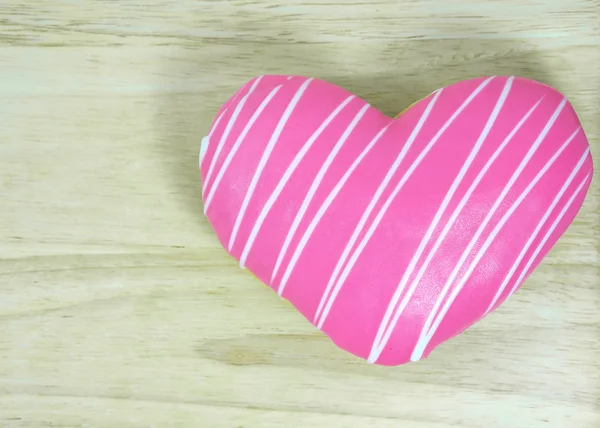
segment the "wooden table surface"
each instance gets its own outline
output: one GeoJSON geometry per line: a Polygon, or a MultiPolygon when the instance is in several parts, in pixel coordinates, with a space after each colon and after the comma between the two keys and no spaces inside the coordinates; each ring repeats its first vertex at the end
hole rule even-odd
{"type": "Polygon", "coordinates": [[[600,158],[600,0],[402,0],[345,1],[289,0],[205,1],[183,0],[7,0],[0,7],[0,427],[345,427],[473,428],[600,427],[600,181],[597,174],[578,218],[519,293],[495,313],[437,350],[425,361],[394,368],[372,366],[339,350],[289,305],[248,275],[224,252],[202,213],[198,167],[199,144],[220,105],[241,85],[259,73],[281,73],[314,76],[345,86],[391,116],[442,85],[480,75],[515,74],[551,84],[569,97],[579,115],[597,163],[600,158]]]}

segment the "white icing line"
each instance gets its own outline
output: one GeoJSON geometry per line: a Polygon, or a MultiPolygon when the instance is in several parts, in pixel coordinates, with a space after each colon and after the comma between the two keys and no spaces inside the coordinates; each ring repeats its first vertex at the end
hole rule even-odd
{"type": "MultiPolygon", "coordinates": [[[[391,325],[393,326],[386,330],[385,342],[386,344],[397,322],[399,317],[403,312],[431,261],[435,255],[441,244],[468,200],[473,192],[497,158],[537,107],[542,102],[541,98],[527,113],[504,140],[487,162],[469,188],[453,213],[449,221],[440,235],[437,239],[428,256],[410,285],[397,310],[391,325]]],[[[383,349],[379,344],[381,338],[375,339],[368,361],[372,363],[376,361],[383,349]]],[[[405,274],[402,279],[400,285],[402,291],[409,276],[405,274]]]]}
{"type": "Polygon", "coordinates": [[[324,306],[327,302],[331,291],[335,281],[358,237],[365,225],[370,214],[404,158],[407,152],[412,145],[429,115],[435,103],[443,90],[439,90],[427,106],[405,144],[387,173],[360,219],[349,241],[345,247],[341,255],[329,280],[318,306],[315,316],[315,322],[319,319],[324,306]]]}
{"type": "MultiPolygon", "coordinates": [[[[575,177],[576,174],[579,169],[576,167],[561,188],[549,207],[546,211],[527,241],[508,273],[505,277],[501,285],[497,291],[489,306],[485,312],[484,316],[488,314],[499,298],[512,278],[516,270],[534,241],[537,237],[541,229],[547,222],[552,212],[563,195],[575,177]]],[[[523,277],[519,277],[516,284],[518,284],[523,277]]]]}
{"type": "MultiPolygon", "coordinates": [[[[326,128],[331,122],[348,104],[356,96],[349,96],[330,114],[306,142],[291,162],[261,211],[252,229],[241,256],[240,261],[240,266],[244,267],[249,253],[266,217],[290,178],[308,151],[326,128]]],[[[334,148],[333,156],[335,156],[354,127],[366,109],[363,109],[348,128],[338,143],[334,148]]]]}
{"type": "Polygon", "coordinates": [[[356,168],[359,166],[362,161],[391,125],[387,125],[375,136],[359,156],[352,164],[348,170],[330,193],[322,204],[301,238],[284,273],[282,280],[278,288],[278,295],[281,296],[298,260],[319,222],[333,201],[339,193],[356,168]]]}
{"type": "MultiPolygon", "coordinates": [[[[476,141],[469,155],[463,164],[438,209],[432,221],[422,239],[390,301],[380,325],[373,344],[368,361],[372,363],[379,357],[380,349],[378,344],[387,329],[393,330],[402,309],[397,311],[390,326],[390,319],[413,271],[420,260],[426,247],[431,240],[432,236],[455,193],[462,181],[496,121],[499,114],[508,96],[514,77],[510,77],[506,82],[502,91],[479,137],[476,141]]],[[[469,188],[452,214],[435,244],[438,245],[445,236],[469,197],[482,175],[481,171],[475,181],[469,188]]],[[[425,266],[438,248],[434,246],[429,252],[425,266]]],[[[413,291],[417,283],[415,279],[411,284],[407,295],[413,291]]],[[[421,268],[420,272],[425,270],[421,268]]],[[[485,166],[483,170],[485,174],[485,166]]]]}
{"type": "MultiPolygon", "coordinates": [[[[581,191],[585,183],[588,181],[590,174],[587,174],[567,203],[563,208],[547,232],[529,260],[510,292],[509,296],[515,292],[519,285],[544,246],[572,204],[574,200],[581,191]]],[[[589,146],[581,159],[583,160],[587,157],[590,151],[589,146]]],[[[580,166],[584,163],[580,161],[580,166]]]]}
{"type": "Polygon", "coordinates": [[[261,103],[258,109],[254,113],[238,137],[232,148],[228,154],[221,168],[218,173],[213,185],[210,189],[208,196],[206,199],[204,207],[204,213],[206,213],[214,195],[218,187],[234,156],[248,133],[264,109],[280,89],[283,85],[279,85],[271,91],[265,99],[261,103]]]}
{"type": "Polygon", "coordinates": [[[216,162],[223,148],[231,130],[236,121],[238,116],[249,97],[253,93],[263,76],[260,76],[255,80],[248,93],[244,96],[236,107],[226,126],[226,127],[220,139],[215,152],[210,163],[202,191],[203,195],[206,192],[208,184],[213,174],[216,162]]]}
{"type": "Polygon", "coordinates": [[[225,108],[218,117],[208,135],[204,137],[201,141],[200,151],[199,156],[199,167],[202,168],[202,162],[204,159],[207,151],[210,144],[210,140],[221,121],[228,109],[229,108],[225,108]]]}
{"type": "MultiPolygon", "coordinates": [[[[284,256],[300,222],[304,216],[305,212],[329,167],[339,152],[349,136],[366,111],[369,107],[368,103],[357,113],[352,121],[343,133],[321,167],[315,178],[304,199],[299,210],[296,215],[288,232],[281,250],[280,251],[271,278],[271,284],[277,273],[284,256]]],[[[356,98],[350,95],[336,111],[329,116],[326,121],[319,129],[311,139],[316,139],[321,132],[351,99],[356,98]]]]}
{"type": "Polygon", "coordinates": [[[318,327],[321,328],[338,294],[350,272],[387,211],[391,203],[423,159],[445,131],[453,122],[464,109],[485,87],[494,77],[490,77],[483,82],[476,88],[447,121],[410,166],[401,179],[378,213],[359,245],[354,252],[342,274],[338,280],[326,305],[321,318],[318,323],[318,327]]]}
{"type": "Polygon", "coordinates": [[[208,135],[210,137],[212,136],[219,125],[226,112],[228,111],[228,108],[225,108],[218,117],[208,135]]]}
{"type": "MultiPolygon", "coordinates": [[[[446,283],[436,302],[433,309],[430,313],[411,357],[412,362],[420,359],[427,345],[435,333],[445,315],[458,294],[467,281],[481,259],[494,240],[496,236],[514,212],[533,188],[574,138],[576,134],[575,132],[557,151],[538,173],[507,211],[496,225],[477,253],[464,275],[460,280],[458,284],[452,291],[448,299],[437,316],[436,315],[438,309],[456,277],[456,273],[464,263],[465,259],[470,253],[476,239],[472,240],[461,258],[461,260],[453,272],[453,274],[446,283]]],[[[492,208],[488,214],[490,218],[497,208],[496,203],[494,208],[492,208]]],[[[557,111],[559,112],[566,101],[564,99],[557,111]]],[[[484,221],[482,224],[483,228],[488,223],[484,221]]],[[[553,118],[558,116],[555,111],[553,118]]],[[[473,238],[479,238],[478,234],[473,238]]]]}
{"type": "Polygon", "coordinates": [[[247,208],[263,170],[280,135],[284,127],[301,97],[308,86],[313,79],[307,79],[300,87],[291,100],[279,121],[273,133],[261,158],[258,166],[253,176],[248,190],[243,201],[241,209],[237,217],[229,242],[228,249],[231,250],[235,242],[239,228],[244,217],[247,208]]]}
{"type": "Polygon", "coordinates": [[[210,142],[210,136],[206,136],[202,138],[200,146],[199,157],[199,165],[201,168],[202,161],[208,149],[210,142]]]}
{"type": "MultiPolygon", "coordinates": [[[[248,85],[256,83],[252,81],[245,83],[236,94],[235,93],[233,97],[231,100],[230,105],[233,105],[238,99],[248,85]]],[[[255,81],[257,80],[255,79],[254,79],[255,81]]]]}

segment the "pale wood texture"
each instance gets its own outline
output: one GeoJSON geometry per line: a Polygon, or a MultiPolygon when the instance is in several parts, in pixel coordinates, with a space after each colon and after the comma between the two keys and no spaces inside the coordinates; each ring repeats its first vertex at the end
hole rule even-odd
{"type": "Polygon", "coordinates": [[[520,292],[493,315],[440,348],[426,361],[395,368],[371,366],[340,351],[290,306],[239,268],[220,246],[202,213],[197,158],[200,143],[221,103],[251,77],[264,73],[302,74],[323,78],[347,87],[391,116],[439,86],[478,75],[515,74],[540,80],[561,90],[574,104],[592,145],[592,154],[600,160],[600,2],[596,0],[412,0],[334,1],[50,0],[3,1],[0,10],[0,427],[396,427],[427,428],[600,427],[600,185],[598,175],[574,224],[520,292]]]}

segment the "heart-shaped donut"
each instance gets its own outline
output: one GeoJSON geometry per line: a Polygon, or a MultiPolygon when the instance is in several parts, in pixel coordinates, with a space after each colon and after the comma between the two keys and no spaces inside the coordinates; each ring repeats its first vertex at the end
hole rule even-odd
{"type": "Polygon", "coordinates": [[[592,178],[593,166],[587,139],[571,104],[557,91],[538,82],[516,77],[490,77],[462,81],[433,92],[395,118],[387,117],[364,101],[336,85],[316,79],[294,76],[261,76],[248,82],[220,109],[208,135],[201,142],[200,165],[205,213],[225,249],[260,280],[294,305],[309,320],[329,336],[339,347],[372,363],[395,365],[418,360],[489,313],[516,291],[568,227],[581,206],[592,178]]]}

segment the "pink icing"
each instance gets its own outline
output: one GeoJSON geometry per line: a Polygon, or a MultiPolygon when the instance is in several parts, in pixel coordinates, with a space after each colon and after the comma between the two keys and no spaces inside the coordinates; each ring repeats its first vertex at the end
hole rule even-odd
{"type": "Polygon", "coordinates": [[[247,83],[220,110],[202,146],[200,164],[206,214],[222,244],[240,263],[291,303],[342,348],[373,363],[395,365],[426,357],[435,347],[470,327],[514,293],[566,230],[580,208],[592,178],[593,166],[586,137],[571,105],[559,92],[537,82],[514,77],[492,77],[463,81],[434,92],[395,119],[389,118],[347,91],[325,81],[289,76],[262,76],[247,83]]]}

